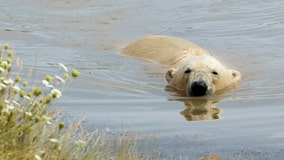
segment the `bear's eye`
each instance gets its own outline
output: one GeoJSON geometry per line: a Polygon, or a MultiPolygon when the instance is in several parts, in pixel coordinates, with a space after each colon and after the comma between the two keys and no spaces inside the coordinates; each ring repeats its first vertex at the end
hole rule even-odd
{"type": "Polygon", "coordinates": [[[214,71],[213,70],[212,74],[217,75],[218,75],[218,72],[214,71]]]}
{"type": "Polygon", "coordinates": [[[189,69],[188,67],[184,72],[185,74],[189,74],[191,71],[190,67],[189,69]]]}

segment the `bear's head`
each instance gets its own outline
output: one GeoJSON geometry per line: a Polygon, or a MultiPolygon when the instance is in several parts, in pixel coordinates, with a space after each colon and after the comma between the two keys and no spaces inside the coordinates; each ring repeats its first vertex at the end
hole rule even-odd
{"type": "Polygon", "coordinates": [[[176,68],[172,68],[167,71],[165,76],[167,81],[169,85],[185,93],[189,96],[200,96],[213,95],[217,91],[219,91],[231,85],[236,84],[240,81],[241,77],[240,72],[235,70],[227,69],[217,60],[214,57],[206,55],[197,55],[195,56],[191,56],[187,58],[176,68]]]}

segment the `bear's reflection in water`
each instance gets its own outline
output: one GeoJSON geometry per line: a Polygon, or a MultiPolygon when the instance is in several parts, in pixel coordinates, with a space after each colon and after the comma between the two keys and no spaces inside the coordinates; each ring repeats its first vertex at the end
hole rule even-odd
{"type": "Polygon", "coordinates": [[[188,100],[184,99],[186,100],[179,100],[184,102],[186,108],[182,111],[179,113],[184,116],[184,118],[188,121],[196,121],[209,120],[213,120],[220,119],[221,117],[222,110],[216,107],[215,108],[215,104],[219,102],[219,100],[205,99],[192,99],[188,100]]]}

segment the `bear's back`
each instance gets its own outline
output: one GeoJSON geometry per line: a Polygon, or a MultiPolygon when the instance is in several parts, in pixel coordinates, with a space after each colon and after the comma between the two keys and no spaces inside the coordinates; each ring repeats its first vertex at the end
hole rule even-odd
{"type": "Polygon", "coordinates": [[[145,60],[157,62],[163,65],[165,65],[169,66],[174,65],[184,58],[193,54],[196,55],[203,55],[208,53],[200,47],[186,40],[178,38],[167,36],[155,35],[151,35],[153,36],[148,36],[134,42],[129,45],[122,50],[122,54],[127,56],[145,60]]]}

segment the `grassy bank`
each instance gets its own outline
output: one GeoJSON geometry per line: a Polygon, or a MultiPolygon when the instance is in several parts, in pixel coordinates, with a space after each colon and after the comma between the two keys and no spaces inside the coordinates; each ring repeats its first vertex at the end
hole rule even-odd
{"type": "MultiPolygon", "coordinates": [[[[95,160],[99,159],[114,160],[136,160],[145,159],[149,160],[156,159],[187,159],[187,157],[163,157],[159,149],[163,149],[163,146],[158,147],[155,145],[151,146],[150,142],[155,143],[156,137],[139,137],[137,133],[113,133],[107,130],[94,129],[93,131],[87,131],[83,124],[83,120],[79,121],[74,120],[63,111],[56,109],[56,101],[62,96],[62,92],[71,82],[77,78],[80,74],[77,70],[67,67],[59,62],[58,67],[58,75],[47,75],[44,77],[39,77],[33,73],[33,67],[27,73],[23,73],[23,65],[21,60],[15,56],[14,50],[10,49],[9,44],[5,44],[0,47],[0,160],[95,160]],[[30,79],[27,77],[35,77],[36,79],[30,79]]],[[[203,160],[210,160],[208,159],[220,160],[219,156],[211,156],[203,158],[203,160]]]]}
{"type": "Polygon", "coordinates": [[[6,160],[13,159],[32,159],[41,160],[50,159],[55,160],[80,159],[143,159],[142,155],[138,152],[137,145],[137,141],[134,135],[124,134],[114,134],[96,129],[90,132],[85,130],[82,125],[82,121],[62,121],[65,113],[50,107],[54,105],[56,100],[62,96],[62,92],[59,88],[64,89],[66,85],[79,76],[78,70],[68,68],[60,63],[58,65],[60,70],[58,75],[42,77],[42,83],[37,86],[34,84],[29,84],[29,80],[22,80],[22,77],[31,73],[21,73],[22,68],[22,64],[21,60],[15,57],[15,52],[10,48],[8,44],[1,45],[0,58],[0,159],[6,160]]]}

